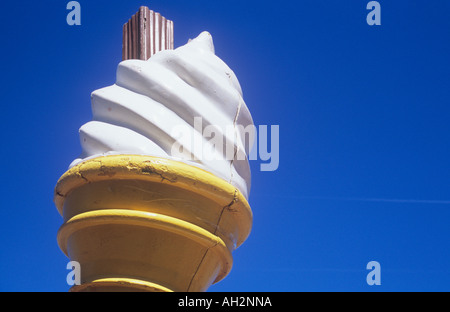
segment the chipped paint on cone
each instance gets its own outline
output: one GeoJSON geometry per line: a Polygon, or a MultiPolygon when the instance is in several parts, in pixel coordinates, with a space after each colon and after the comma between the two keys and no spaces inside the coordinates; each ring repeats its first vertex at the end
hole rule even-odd
{"type": "Polygon", "coordinates": [[[230,271],[232,264],[231,252],[245,241],[251,230],[252,212],[245,198],[234,186],[206,171],[184,163],[156,157],[132,155],[111,155],[87,160],[70,169],[60,178],[55,189],[55,203],[65,222],[58,233],[58,245],[71,260],[80,261],[82,285],[73,287],[72,291],[109,291],[118,290],[149,291],[205,291],[211,284],[224,278],[230,271]]]}

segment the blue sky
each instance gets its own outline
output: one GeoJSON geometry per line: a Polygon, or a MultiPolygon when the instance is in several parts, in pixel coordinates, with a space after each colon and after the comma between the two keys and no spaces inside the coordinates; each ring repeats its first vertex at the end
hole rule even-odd
{"type": "Polygon", "coordinates": [[[274,172],[260,172],[260,160],[252,161],[252,188],[249,201],[255,217],[251,236],[234,254],[234,266],[228,277],[211,287],[209,291],[450,291],[450,121],[450,1],[381,1],[381,26],[368,26],[366,0],[328,1],[205,1],[81,1],[81,26],[67,26],[67,1],[40,1],[4,1],[1,6],[2,46],[1,52],[2,94],[1,152],[2,176],[0,222],[0,291],[66,291],[67,259],[57,247],[56,233],[62,222],[53,203],[53,190],[57,180],[80,151],[78,128],[91,119],[90,94],[93,90],[113,84],[117,65],[121,59],[121,26],[143,4],[175,21],[175,48],[206,30],[212,34],[217,54],[235,71],[256,125],[279,125],[280,167],[274,172]],[[381,264],[381,286],[368,286],[366,264],[373,259],[381,264]]]}

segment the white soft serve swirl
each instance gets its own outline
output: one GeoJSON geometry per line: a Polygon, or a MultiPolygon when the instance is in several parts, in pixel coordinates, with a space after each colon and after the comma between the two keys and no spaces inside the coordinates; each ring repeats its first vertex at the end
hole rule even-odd
{"type": "Polygon", "coordinates": [[[94,91],[91,96],[93,120],[83,125],[79,130],[82,149],[82,154],[72,162],[71,167],[86,159],[109,154],[134,154],[155,156],[182,161],[202,168],[234,185],[248,198],[251,178],[248,160],[248,148],[253,142],[245,145],[245,133],[241,129],[253,124],[252,117],[242,97],[242,91],[234,72],[215,54],[211,35],[207,32],[203,32],[195,39],[177,49],[158,52],[147,61],[139,60],[127,60],[120,63],[117,70],[117,77],[114,85],[94,91]],[[216,130],[224,137],[224,144],[233,144],[234,152],[246,157],[230,159],[226,154],[226,148],[214,148],[209,138],[205,138],[194,127],[194,117],[201,117],[203,129],[209,125],[214,125],[216,130]],[[202,148],[208,148],[214,155],[213,159],[198,155],[200,150],[191,146],[193,141],[202,143],[202,148]],[[184,152],[188,151],[187,156],[173,155],[172,148],[175,142],[182,145],[184,152]],[[181,137],[173,130],[181,127],[187,131],[181,137]],[[228,127],[235,131],[224,131],[228,127]],[[186,141],[189,136],[194,139],[186,141]]]}

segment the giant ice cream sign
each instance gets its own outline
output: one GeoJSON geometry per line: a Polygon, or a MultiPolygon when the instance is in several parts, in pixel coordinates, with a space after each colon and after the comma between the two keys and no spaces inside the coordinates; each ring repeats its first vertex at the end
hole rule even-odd
{"type": "Polygon", "coordinates": [[[55,203],[65,222],[58,233],[58,243],[69,258],[81,264],[81,285],[73,287],[75,291],[147,290],[152,291],[202,291],[228,274],[232,264],[232,251],[244,242],[251,230],[252,213],[247,201],[250,187],[250,171],[247,158],[249,145],[245,144],[245,134],[242,130],[253,123],[238,81],[232,70],[215,54],[211,35],[205,32],[178,49],[158,52],[148,60],[125,60],[118,65],[116,84],[94,91],[91,96],[93,120],[80,127],[81,156],[72,162],[69,169],[59,180],[55,192],[55,203]],[[215,128],[215,136],[223,136],[222,145],[214,143],[205,136],[204,128],[215,128]]]}
{"type": "Polygon", "coordinates": [[[185,161],[204,169],[238,186],[239,190],[247,195],[250,187],[250,171],[247,159],[237,159],[227,151],[230,146],[246,154],[244,143],[245,138],[242,130],[253,124],[250,113],[242,97],[242,92],[238,81],[233,71],[219,58],[215,55],[212,37],[208,32],[203,32],[196,38],[185,45],[174,50],[166,50],[159,52],[146,61],[140,60],[127,60],[120,63],[117,70],[117,79],[114,85],[94,91],[91,96],[93,120],[82,126],[80,130],[80,139],[83,153],[80,158],[74,161],[72,165],[78,163],[84,159],[106,154],[133,154],[154,156],[185,161]],[[201,130],[209,126],[215,126],[215,135],[223,136],[225,147],[215,145],[194,126],[195,118],[201,118],[201,130]],[[191,132],[180,134],[180,129],[191,132]],[[205,150],[211,154],[206,155],[205,150]]]}

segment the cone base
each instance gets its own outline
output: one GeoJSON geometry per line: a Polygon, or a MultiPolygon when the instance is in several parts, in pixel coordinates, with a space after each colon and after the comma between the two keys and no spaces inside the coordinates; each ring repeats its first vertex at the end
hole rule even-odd
{"type": "Polygon", "coordinates": [[[234,186],[206,171],[180,162],[150,156],[128,155],[109,155],[88,160],[70,169],[58,181],[55,191],[55,203],[64,220],[58,234],[58,243],[62,251],[72,260],[80,263],[82,285],[74,286],[70,291],[80,292],[85,291],[206,291],[210,285],[223,279],[231,270],[232,262],[231,252],[244,242],[251,230],[252,212],[245,198],[234,186]]]}
{"type": "Polygon", "coordinates": [[[171,292],[173,291],[161,285],[145,281],[135,279],[121,278],[104,278],[80,285],[73,286],[69,291],[72,292],[171,292]]]}

